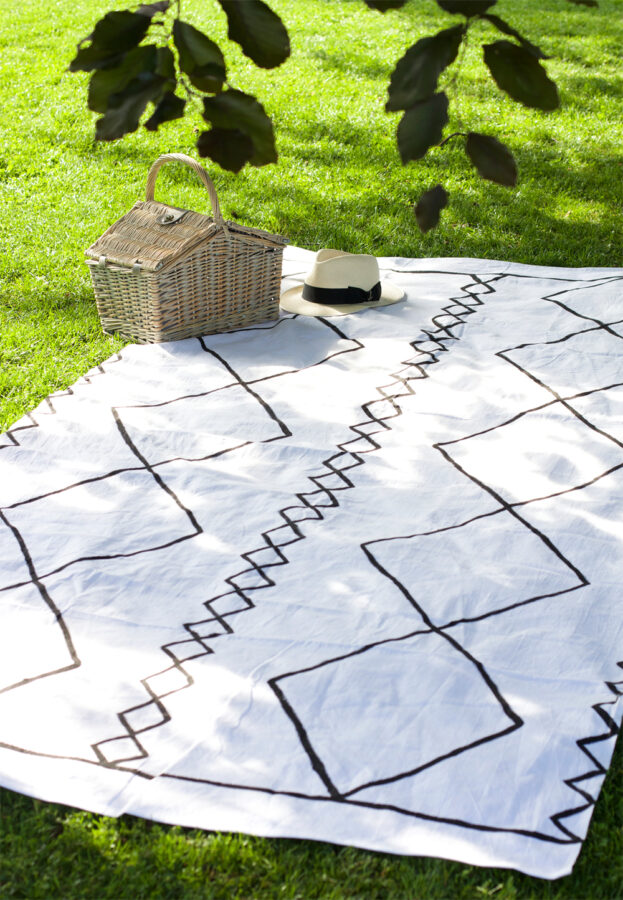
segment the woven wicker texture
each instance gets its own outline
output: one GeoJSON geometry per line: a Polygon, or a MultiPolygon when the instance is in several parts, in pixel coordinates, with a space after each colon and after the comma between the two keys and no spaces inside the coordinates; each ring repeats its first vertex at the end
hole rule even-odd
{"type": "Polygon", "coordinates": [[[181,154],[166,154],[156,161],[148,173],[146,201],[138,201],[129,212],[109,228],[86,252],[102,327],[139,343],[171,340],[228,330],[278,317],[282,253],[286,239],[262,230],[223,221],[214,185],[200,163],[181,154]],[[167,205],[154,200],[154,187],[159,168],[168,161],[178,161],[189,165],[201,178],[208,192],[214,212],[213,217],[167,205]]]}

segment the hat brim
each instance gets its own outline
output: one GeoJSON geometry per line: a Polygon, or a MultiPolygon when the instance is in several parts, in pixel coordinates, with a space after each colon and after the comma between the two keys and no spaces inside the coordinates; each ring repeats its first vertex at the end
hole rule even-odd
{"type": "Polygon", "coordinates": [[[299,285],[284,292],[280,297],[280,305],[282,309],[288,312],[301,315],[323,317],[341,316],[358,312],[364,309],[384,307],[398,302],[404,298],[404,291],[396,285],[390,282],[383,281],[381,285],[382,291],[380,300],[370,302],[330,306],[326,304],[321,304],[306,300],[302,297],[303,285],[299,285]]]}

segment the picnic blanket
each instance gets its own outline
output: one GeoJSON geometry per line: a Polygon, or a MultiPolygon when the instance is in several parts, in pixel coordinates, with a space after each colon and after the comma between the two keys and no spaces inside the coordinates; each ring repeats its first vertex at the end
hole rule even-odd
{"type": "MultiPolygon", "coordinates": [[[[66,389],[53,394],[0,438],[0,784],[17,791],[111,815],[126,812],[183,826],[322,840],[403,854],[431,855],[555,878],[572,870],[613,750],[623,692],[623,270],[546,268],[483,260],[382,258],[381,275],[406,291],[405,302],[336,319],[291,316],[234,332],[161,345],[129,346],[66,389]]],[[[312,254],[292,247],[285,254],[285,288],[302,279],[312,254]]]]}

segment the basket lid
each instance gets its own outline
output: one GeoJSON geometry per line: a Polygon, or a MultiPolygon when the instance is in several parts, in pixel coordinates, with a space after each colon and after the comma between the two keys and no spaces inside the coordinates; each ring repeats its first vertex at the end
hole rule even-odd
{"type": "MultiPolygon", "coordinates": [[[[213,217],[167,205],[154,200],[136,202],[131,210],[104,232],[86,252],[87,257],[96,260],[105,257],[107,261],[117,265],[131,267],[137,265],[148,271],[156,271],[172,263],[199,244],[215,236],[224,229],[215,223],[213,217]]],[[[229,232],[246,236],[253,241],[278,247],[284,246],[286,239],[261,230],[228,222],[223,226],[229,232]]]]}

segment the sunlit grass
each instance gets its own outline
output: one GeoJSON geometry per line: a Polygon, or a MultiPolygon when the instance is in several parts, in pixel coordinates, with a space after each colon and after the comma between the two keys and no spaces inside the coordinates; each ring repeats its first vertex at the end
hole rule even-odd
{"type": "MultiPolygon", "coordinates": [[[[259,97],[275,121],[280,164],[232,175],[209,165],[226,217],[285,234],[292,243],[316,249],[326,245],[381,255],[482,257],[561,266],[623,266],[623,82],[620,65],[623,34],[622,0],[600,0],[599,10],[587,10],[559,0],[500,0],[498,11],[553,57],[546,66],[559,85],[564,108],[549,115],[522,108],[500,93],[487,74],[474,38],[463,60],[458,108],[449,127],[486,131],[511,146],[520,166],[520,183],[512,191],[481,181],[455,143],[433,150],[425,160],[402,168],[395,145],[396,115],[383,112],[388,78],[397,58],[418,38],[452,22],[431,0],[413,0],[401,11],[379,15],[359,0],[270,0],[290,29],[294,55],[279,71],[259,71],[232,44],[226,49],[232,84],[259,97]],[[441,180],[452,197],[438,230],[421,236],[411,210],[421,192],[441,180]]],[[[86,76],[66,72],[76,44],[106,9],[127,4],[104,0],[0,0],[0,430],[123,345],[121,340],[101,334],[83,256],[84,249],[143,194],[148,165],[163,151],[194,152],[198,112],[153,134],[142,130],[115,144],[93,145],[94,116],[86,109],[86,76]]],[[[31,898],[355,898],[614,898],[623,896],[623,752],[619,750],[599,801],[587,842],[573,876],[552,885],[511,873],[430,860],[408,859],[309,842],[209,834],[156,825],[126,817],[115,820],[38,802],[5,791],[0,794],[0,896],[31,898]]],[[[189,172],[164,169],[156,195],[181,206],[207,211],[207,197],[189,172]]],[[[225,19],[211,0],[184,0],[184,15],[224,41],[225,19]]],[[[487,40],[495,39],[491,30],[479,25],[487,40]]]]}

